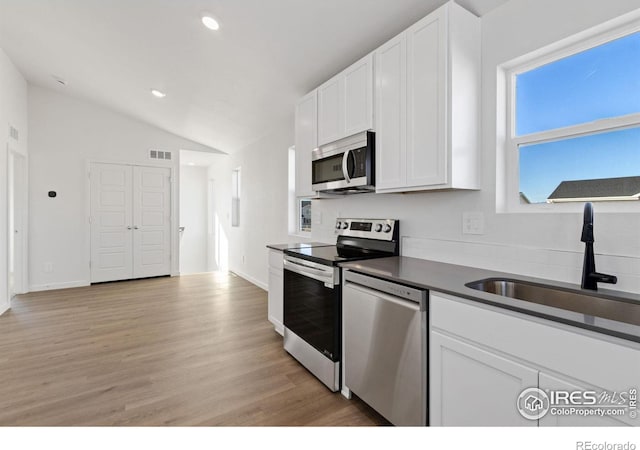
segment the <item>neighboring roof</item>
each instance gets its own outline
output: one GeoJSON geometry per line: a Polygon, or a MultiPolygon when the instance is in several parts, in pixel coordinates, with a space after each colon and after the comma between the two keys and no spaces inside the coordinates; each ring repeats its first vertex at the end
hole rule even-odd
{"type": "Polygon", "coordinates": [[[560,183],[547,200],[548,203],[559,202],[595,200],[640,200],[640,176],[624,177],[586,180],[564,181],[560,183]]]}

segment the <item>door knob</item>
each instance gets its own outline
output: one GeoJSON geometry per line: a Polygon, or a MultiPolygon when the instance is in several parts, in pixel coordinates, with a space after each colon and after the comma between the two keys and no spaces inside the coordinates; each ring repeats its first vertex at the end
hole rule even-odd
{"type": "Polygon", "coordinates": [[[128,231],[129,230],[132,230],[132,226],[127,226],[128,231]]]}
{"type": "Polygon", "coordinates": [[[134,230],[138,230],[140,228],[136,225],[134,225],[133,228],[134,230]]]}

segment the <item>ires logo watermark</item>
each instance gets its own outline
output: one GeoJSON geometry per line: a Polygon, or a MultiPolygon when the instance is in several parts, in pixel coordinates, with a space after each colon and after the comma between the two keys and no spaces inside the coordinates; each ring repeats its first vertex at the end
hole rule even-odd
{"type": "Polygon", "coordinates": [[[638,416],[638,392],[636,388],[632,388],[626,391],[619,392],[583,390],[570,391],[566,390],[544,390],[537,388],[527,388],[521,392],[517,400],[517,409],[524,418],[531,420],[536,420],[540,419],[548,414],[556,416],[596,416],[603,417],[608,416],[612,417],[628,415],[632,420],[638,416]]]}

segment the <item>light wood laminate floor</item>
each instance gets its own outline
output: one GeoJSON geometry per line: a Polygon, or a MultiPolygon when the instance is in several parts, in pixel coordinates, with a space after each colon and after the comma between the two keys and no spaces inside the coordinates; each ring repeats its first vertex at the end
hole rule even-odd
{"type": "Polygon", "coordinates": [[[348,400],[326,388],[282,349],[282,340],[267,320],[266,292],[231,274],[216,273],[101,284],[89,287],[27,294],[14,300],[12,309],[0,317],[0,425],[9,426],[157,426],[174,425],[184,426],[331,425],[338,426],[383,424],[384,420],[358,399],[348,400]]]}

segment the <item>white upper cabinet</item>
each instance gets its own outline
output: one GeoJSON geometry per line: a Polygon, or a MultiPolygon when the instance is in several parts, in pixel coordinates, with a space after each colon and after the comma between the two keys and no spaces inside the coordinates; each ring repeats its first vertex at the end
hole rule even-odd
{"type": "Polygon", "coordinates": [[[295,189],[296,197],[314,197],[317,193],[312,190],[312,169],[311,164],[312,152],[317,146],[317,91],[314,90],[299,100],[296,106],[295,113],[295,189]]]}
{"type": "Polygon", "coordinates": [[[322,85],[318,89],[318,145],[323,145],[366,130],[373,129],[373,60],[372,55],[368,55],[322,85]]]}
{"type": "Polygon", "coordinates": [[[478,18],[455,3],[447,3],[375,51],[375,82],[376,180],[377,192],[395,192],[436,189],[479,189],[478,159],[479,145],[480,59],[480,23],[478,18]]]}
{"type": "Polygon", "coordinates": [[[406,37],[404,33],[385,44],[375,52],[376,78],[376,111],[375,115],[376,119],[376,185],[378,190],[385,188],[393,188],[403,185],[406,179],[406,163],[399,156],[406,154],[406,106],[407,102],[406,87],[406,37]],[[377,148],[387,149],[381,153],[377,148]]]}

